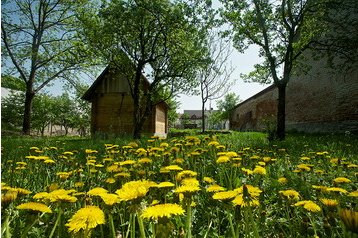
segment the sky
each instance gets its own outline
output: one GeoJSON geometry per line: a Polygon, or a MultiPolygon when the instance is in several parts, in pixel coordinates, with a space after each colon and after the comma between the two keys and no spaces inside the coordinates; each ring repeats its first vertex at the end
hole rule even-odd
{"type": "MultiPolygon", "coordinates": [[[[241,101],[245,100],[259,92],[269,86],[256,83],[245,83],[240,77],[240,73],[247,73],[251,72],[254,68],[253,66],[258,63],[262,62],[258,55],[258,48],[254,46],[250,46],[243,54],[234,49],[228,61],[228,64],[231,60],[233,66],[235,70],[231,76],[232,79],[235,79],[234,83],[227,93],[234,93],[238,96],[241,101]]],[[[195,96],[181,95],[178,99],[180,106],[178,112],[182,114],[184,110],[201,110],[201,100],[200,96],[195,96]]],[[[211,101],[211,108],[216,109],[216,100],[211,101]]],[[[208,102],[205,107],[209,109],[210,107],[208,102]]]]}

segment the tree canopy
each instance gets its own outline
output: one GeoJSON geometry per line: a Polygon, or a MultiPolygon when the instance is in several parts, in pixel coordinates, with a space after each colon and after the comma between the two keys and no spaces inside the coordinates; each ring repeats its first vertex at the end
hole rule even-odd
{"type": "Polygon", "coordinates": [[[134,112],[134,128],[133,137],[140,137],[142,126],[150,113],[153,106],[164,99],[158,97],[158,92],[167,91],[169,97],[176,93],[190,90],[196,85],[193,76],[197,66],[205,56],[206,51],[202,43],[205,36],[204,32],[194,24],[186,14],[189,6],[181,2],[173,2],[166,0],[151,1],[145,0],[133,1],[115,0],[101,6],[97,13],[79,9],[79,15],[83,25],[83,31],[87,38],[88,42],[99,55],[103,57],[111,66],[126,74],[133,100],[134,112]],[[146,91],[141,90],[145,80],[142,76],[144,69],[150,69],[146,75],[150,81],[150,85],[146,91]]]}
{"type": "Polygon", "coordinates": [[[5,74],[15,77],[22,81],[17,83],[19,85],[25,85],[25,101],[23,117],[23,134],[29,134],[31,126],[31,115],[33,98],[40,90],[49,85],[56,79],[74,79],[86,65],[90,57],[88,57],[86,47],[79,38],[74,10],[74,6],[82,3],[78,1],[75,5],[72,1],[53,0],[21,0],[17,1],[2,1],[1,37],[2,41],[2,68],[5,74]]]}

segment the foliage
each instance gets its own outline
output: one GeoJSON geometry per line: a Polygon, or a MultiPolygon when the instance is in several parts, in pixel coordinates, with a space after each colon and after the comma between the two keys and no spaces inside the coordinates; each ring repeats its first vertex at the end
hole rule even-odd
{"type": "Polygon", "coordinates": [[[186,15],[188,6],[184,3],[165,0],[155,1],[126,1],[119,0],[107,3],[92,11],[85,9],[79,9],[78,13],[83,24],[83,30],[87,37],[88,42],[94,49],[101,56],[116,70],[124,74],[130,86],[130,92],[133,99],[134,113],[133,117],[134,123],[134,137],[140,137],[143,124],[152,110],[152,106],[165,99],[159,97],[161,91],[169,91],[169,98],[177,93],[191,90],[195,85],[193,78],[196,67],[201,61],[205,50],[202,45],[203,34],[194,23],[190,21],[186,15]],[[143,71],[149,69],[147,76],[151,83],[147,86],[146,80],[142,75],[143,71]]]}
{"type": "MultiPolygon", "coordinates": [[[[50,133],[55,133],[51,130],[54,125],[58,125],[65,128],[65,134],[67,135],[69,127],[77,129],[80,135],[85,136],[89,130],[90,118],[89,119],[90,111],[89,106],[80,99],[70,97],[67,93],[56,97],[45,94],[40,93],[35,96],[33,104],[34,107],[32,116],[33,126],[32,134],[33,133],[44,135],[46,127],[51,126],[50,133]]],[[[1,123],[3,130],[11,132],[20,132],[24,103],[24,99],[25,97],[23,92],[12,92],[9,96],[2,98],[1,107],[2,112],[1,117],[1,123]]]]}
{"type": "Polygon", "coordinates": [[[10,91],[9,95],[1,99],[1,127],[3,132],[6,131],[20,131],[22,120],[23,109],[24,101],[24,93],[22,92],[10,91]]]}
{"type": "Polygon", "coordinates": [[[78,25],[74,13],[74,6],[83,2],[77,0],[75,5],[70,1],[45,1],[41,0],[27,1],[21,1],[2,1],[1,37],[2,41],[2,67],[6,74],[21,79],[22,83],[16,83],[21,85],[25,84],[26,91],[23,118],[23,127],[22,131],[25,135],[30,133],[32,104],[34,96],[42,89],[58,79],[69,79],[73,81],[87,65],[86,62],[96,57],[88,57],[86,46],[82,43],[77,32],[78,25]]]}
{"type": "Polygon", "coordinates": [[[1,87],[2,87],[10,89],[24,92],[25,90],[26,92],[26,86],[23,81],[19,78],[14,77],[9,75],[2,75],[1,78],[1,87]]]}
{"type": "Polygon", "coordinates": [[[239,102],[240,101],[239,96],[238,96],[234,93],[229,93],[227,94],[226,94],[223,100],[218,100],[217,103],[218,110],[220,111],[222,120],[229,120],[231,117],[231,115],[235,107],[239,102]]]}
{"type": "Polygon", "coordinates": [[[135,237],[151,237],[155,235],[197,237],[352,237],[356,231],[354,216],[357,209],[357,188],[354,182],[357,166],[355,158],[358,154],[357,143],[358,138],[351,135],[288,135],[286,140],[273,144],[267,141],[264,134],[233,132],[229,134],[206,135],[179,137],[167,139],[149,138],[133,141],[128,138],[101,140],[66,138],[41,139],[20,137],[2,139],[2,236],[7,237],[71,237],[75,235],[86,237],[115,237],[119,234],[135,237]],[[44,203],[35,210],[22,210],[33,201],[44,203]],[[84,207],[90,210],[86,213],[84,207]]]}

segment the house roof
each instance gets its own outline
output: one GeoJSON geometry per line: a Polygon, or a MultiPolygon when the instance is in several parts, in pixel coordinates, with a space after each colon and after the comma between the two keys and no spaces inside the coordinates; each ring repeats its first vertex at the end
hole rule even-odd
{"type": "Polygon", "coordinates": [[[252,96],[240,103],[235,106],[234,109],[235,109],[240,106],[248,102],[253,100],[262,95],[270,91],[275,89],[276,87],[277,86],[273,84],[269,86],[256,94],[252,96]]]}
{"type": "MultiPolygon", "coordinates": [[[[104,79],[111,69],[109,65],[108,65],[97,78],[89,88],[84,94],[81,98],[82,99],[90,102],[93,97],[96,89],[104,79]]],[[[162,105],[166,107],[168,110],[169,106],[165,101],[162,101],[157,104],[158,105],[162,105]]],[[[144,81],[147,85],[150,85],[150,83],[148,79],[142,74],[144,81]]]]}
{"type": "MultiPolygon", "coordinates": [[[[108,65],[97,78],[89,88],[84,94],[81,98],[82,99],[87,100],[85,101],[90,101],[92,98],[94,94],[96,89],[100,84],[105,77],[109,72],[111,69],[109,65],[108,65]]],[[[143,79],[144,77],[144,82],[150,85],[150,83],[148,79],[142,74],[143,79]]]]}

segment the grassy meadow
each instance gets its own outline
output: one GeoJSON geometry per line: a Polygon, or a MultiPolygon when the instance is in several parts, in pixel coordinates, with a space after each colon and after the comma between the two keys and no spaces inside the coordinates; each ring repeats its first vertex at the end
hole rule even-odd
{"type": "Polygon", "coordinates": [[[233,132],[229,134],[191,135],[165,138],[146,138],[136,141],[126,138],[114,138],[110,139],[4,137],[1,141],[1,226],[2,237],[144,237],[358,237],[358,137],[353,135],[317,135],[291,134],[283,142],[268,142],[265,134],[233,132]]]}

